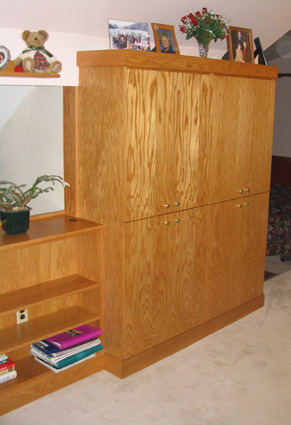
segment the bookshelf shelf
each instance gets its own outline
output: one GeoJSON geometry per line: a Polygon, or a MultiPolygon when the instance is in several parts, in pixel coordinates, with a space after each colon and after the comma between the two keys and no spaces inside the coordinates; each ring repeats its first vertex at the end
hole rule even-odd
{"type": "Polygon", "coordinates": [[[97,353],[95,357],[59,373],[55,373],[37,362],[30,354],[30,344],[81,325],[88,324],[103,328],[103,226],[97,223],[67,215],[62,212],[31,217],[30,228],[26,234],[13,236],[7,235],[0,227],[0,353],[6,353],[16,364],[17,378],[0,384],[1,400],[0,415],[16,408],[100,370],[104,369],[104,352],[97,353]],[[24,309],[28,309],[28,321],[17,325],[16,312],[24,309]]]}
{"type": "Polygon", "coordinates": [[[75,294],[87,291],[91,289],[98,288],[100,285],[96,282],[79,275],[73,275],[46,282],[30,287],[29,291],[25,288],[5,294],[0,295],[0,316],[3,315],[31,307],[35,305],[65,297],[69,295],[75,294]]]}
{"type": "Polygon", "coordinates": [[[32,217],[30,221],[30,227],[27,233],[15,236],[7,235],[1,228],[0,233],[0,252],[5,251],[19,249],[59,240],[92,232],[102,228],[104,226],[90,221],[72,217],[62,213],[59,214],[56,214],[32,217]]]}
{"type": "Polygon", "coordinates": [[[0,395],[2,403],[0,405],[0,416],[31,401],[39,398],[51,392],[66,386],[78,380],[104,369],[104,357],[103,352],[98,352],[95,357],[59,373],[56,373],[38,363],[32,356],[25,357],[17,362],[17,378],[6,382],[0,385],[0,395]]]}
{"type": "Polygon", "coordinates": [[[85,309],[76,306],[70,308],[58,311],[26,322],[15,326],[8,327],[0,331],[0,352],[8,353],[12,350],[24,347],[34,342],[65,331],[72,328],[101,319],[98,315],[93,313],[85,309]]]}
{"type": "Polygon", "coordinates": [[[14,63],[12,59],[7,66],[7,67],[0,71],[0,77],[8,77],[27,78],[60,78],[60,74],[37,73],[25,73],[15,72],[14,69],[14,63]]]}

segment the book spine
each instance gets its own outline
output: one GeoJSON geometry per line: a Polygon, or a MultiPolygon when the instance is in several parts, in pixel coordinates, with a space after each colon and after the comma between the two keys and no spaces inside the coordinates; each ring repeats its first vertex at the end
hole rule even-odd
{"type": "Polygon", "coordinates": [[[0,384],[9,380],[13,379],[17,377],[17,371],[15,370],[11,372],[10,372],[7,374],[3,376],[0,376],[0,384]]]}
{"type": "Polygon", "coordinates": [[[15,370],[15,367],[11,367],[11,368],[1,371],[0,372],[0,377],[1,377],[6,374],[15,370]]]}
{"type": "Polygon", "coordinates": [[[12,361],[8,359],[8,361],[7,362],[0,365],[0,373],[6,370],[7,369],[11,369],[9,368],[15,367],[15,363],[12,361]]]}

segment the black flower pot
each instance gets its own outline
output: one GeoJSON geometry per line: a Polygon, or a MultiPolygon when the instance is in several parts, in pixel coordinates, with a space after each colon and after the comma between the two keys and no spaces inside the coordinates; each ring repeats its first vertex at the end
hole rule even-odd
{"type": "Polygon", "coordinates": [[[9,235],[16,235],[26,233],[29,228],[30,212],[31,208],[27,207],[27,209],[19,211],[8,211],[0,210],[1,214],[2,229],[9,235]]]}

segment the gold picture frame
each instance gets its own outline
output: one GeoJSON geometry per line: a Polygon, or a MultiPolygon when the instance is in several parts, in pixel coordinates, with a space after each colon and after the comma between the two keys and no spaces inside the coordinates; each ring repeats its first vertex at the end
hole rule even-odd
{"type": "Polygon", "coordinates": [[[238,27],[234,27],[230,26],[228,30],[227,41],[229,59],[234,61],[248,63],[254,63],[254,52],[252,30],[250,29],[242,28],[238,27]]]}
{"type": "Polygon", "coordinates": [[[155,23],[151,23],[154,35],[155,43],[155,48],[157,52],[161,53],[180,54],[180,53],[174,30],[174,26],[170,25],[161,24],[155,23]]]}

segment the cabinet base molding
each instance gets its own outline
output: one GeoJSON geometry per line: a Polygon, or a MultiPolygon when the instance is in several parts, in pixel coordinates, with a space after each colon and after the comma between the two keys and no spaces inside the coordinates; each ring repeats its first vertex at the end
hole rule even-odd
{"type": "Polygon", "coordinates": [[[104,366],[106,370],[120,378],[124,378],[157,362],[192,344],[226,326],[236,321],[260,308],[264,306],[264,293],[262,295],[238,307],[223,314],[200,325],[161,344],[130,358],[122,360],[111,355],[105,351],[104,354],[104,366]]]}
{"type": "Polygon", "coordinates": [[[55,373],[39,363],[31,356],[23,359],[16,362],[17,378],[0,385],[0,396],[1,400],[0,409],[0,416],[53,392],[104,369],[104,355],[103,351],[92,358],[62,372],[55,373]]]}

